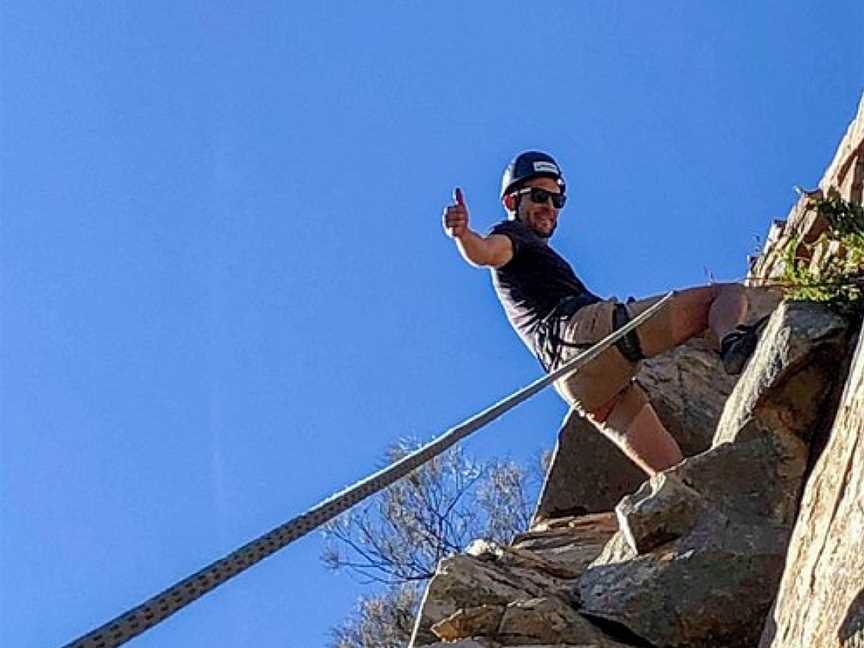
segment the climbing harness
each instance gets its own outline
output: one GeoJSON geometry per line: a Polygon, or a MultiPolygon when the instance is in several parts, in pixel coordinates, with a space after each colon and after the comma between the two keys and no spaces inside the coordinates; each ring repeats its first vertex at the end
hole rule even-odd
{"type": "MultiPolygon", "coordinates": [[[[558,304],[553,311],[539,322],[536,332],[536,354],[544,370],[548,372],[558,364],[562,357],[563,349],[570,348],[579,351],[590,348],[592,344],[581,344],[568,341],[562,334],[562,328],[577,311],[584,306],[596,303],[601,300],[587,293],[586,295],[567,297],[558,304]]],[[[615,345],[625,358],[634,363],[645,359],[636,331],[632,330],[616,341],[615,345]]],[[[617,331],[630,321],[630,316],[624,303],[617,303],[613,311],[612,318],[613,331],[617,331]]],[[[628,303],[636,300],[629,298],[628,303]]]]}
{"type": "Polygon", "coordinates": [[[659,311],[672,296],[670,291],[654,305],[626,324],[557,369],[449,430],[416,451],[365,479],[337,493],[306,512],[281,525],[195,573],[146,601],[87,634],[67,644],[63,648],[114,648],[147,630],[206,593],[297,539],[307,534],[353,506],[412,472],[459,441],[558,380],[578,370],[659,311]]]}
{"type": "Polygon", "coordinates": [[[562,327],[569,317],[584,306],[594,303],[600,300],[587,292],[583,295],[569,297],[562,299],[549,314],[538,323],[535,335],[535,351],[542,367],[547,372],[552,370],[561,358],[562,348],[573,348],[580,351],[590,348],[590,345],[575,344],[564,339],[561,334],[562,327]]]}

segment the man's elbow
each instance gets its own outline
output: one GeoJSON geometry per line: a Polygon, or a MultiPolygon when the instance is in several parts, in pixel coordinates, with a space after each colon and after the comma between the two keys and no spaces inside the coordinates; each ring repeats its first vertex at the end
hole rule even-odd
{"type": "Polygon", "coordinates": [[[485,254],[481,253],[469,253],[466,249],[462,255],[466,263],[476,268],[481,268],[490,267],[490,263],[485,254]]]}

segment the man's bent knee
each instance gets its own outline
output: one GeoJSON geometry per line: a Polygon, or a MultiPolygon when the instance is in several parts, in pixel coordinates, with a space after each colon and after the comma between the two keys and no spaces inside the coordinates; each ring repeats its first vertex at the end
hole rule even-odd
{"type": "MultiPolygon", "coordinates": [[[[652,357],[670,350],[705,331],[709,324],[709,311],[715,299],[720,295],[723,285],[718,284],[674,291],[671,299],[657,315],[644,323],[637,331],[642,351],[646,357],[652,357]]],[[[636,316],[656,302],[656,297],[627,304],[632,316],[636,316]]]]}
{"type": "Polygon", "coordinates": [[[619,447],[632,461],[650,476],[681,461],[683,457],[679,446],[660,421],[641,387],[633,382],[616,396],[615,400],[604,408],[604,412],[591,413],[591,418],[602,434],[619,447]],[[598,413],[603,419],[598,418],[598,413]]]}
{"type": "Polygon", "coordinates": [[[632,381],[606,403],[587,414],[592,421],[615,430],[626,430],[642,409],[649,401],[643,389],[636,382],[632,381]]]}

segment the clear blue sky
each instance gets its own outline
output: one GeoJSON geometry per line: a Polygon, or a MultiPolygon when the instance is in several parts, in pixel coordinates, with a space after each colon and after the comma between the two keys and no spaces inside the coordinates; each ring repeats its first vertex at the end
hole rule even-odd
{"type": "MultiPolygon", "coordinates": [[[[794,203],[793,184],[816,185],[864,91],[864,6],[859,0],[735,2],[348,2],[308,3],[32,2],[8,0],[0,12],[0,646],[57,646],[94,627],[377,468],[386,445],[406,433],[428,438],[537,376],[538,366],[507,325],[485,272],[465,266],[440,228],[440,213],[454,185],[464,186],[474,226],[482,231],[502,216],[496,192],[502,168],[516,151],[537,147],[555,154],[566,171],[572,196],[553,242],[593,291],[605,296],[642,296],[704,281],[706,268],[723,280],[742,276],[755,240],[794,203]]],[[[320,536],[295,543],[133,642],[135,646],[315,648],[324,645],[327,629],[346,616],[362,588],[319,564],[320,536]]],[[[542,395],[467,443],[470,453],[526,459],[553,442],[565,405],[553,393],[542,395]]]]}

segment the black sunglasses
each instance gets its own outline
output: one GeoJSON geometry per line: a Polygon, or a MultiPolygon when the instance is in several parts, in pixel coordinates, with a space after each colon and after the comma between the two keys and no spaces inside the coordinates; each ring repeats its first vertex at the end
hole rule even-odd
{"type": "Polygon", "coordinates": [[[546,204],[549,199],[551,199],[553,206],[558,209],[563,208],[566,202],[566,196],[562,193],[554,193],[538,187],[532,187],[513,192],[517,195],[528,195],[531,201],[538,204],[546,204]]]}

